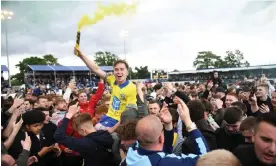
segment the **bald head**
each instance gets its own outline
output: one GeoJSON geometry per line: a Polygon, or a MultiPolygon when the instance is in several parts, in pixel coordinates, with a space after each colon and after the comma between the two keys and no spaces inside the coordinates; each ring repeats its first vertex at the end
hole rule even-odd
{"type": "Polygon", "coordinates": [[[13,157],[7,154],[3,154],[5,155],[1,155],[1,165],[7,166],[12,165],[16,164],[15,163],[15,161],[13,157]]]}
{"type": "Polygon", "coordinates": [[[162,124],[159,118],[154,115],[148,115],[140,120],[137,124],[136,128],[136,132],[137,140],[139,141],[140,145],[140,146],[145,148],[153,144],[157,144],[160,142],[159,139],[160,136],[162,132],[163,128],[162,124]]]}
{"type": "Polygon", "coordinates": [[[226,150],[220,149],[219,150],[215,150],[205,154],[199,158],[196,164],[196,166],[241,166],[241,164],[239,160],[230,152],[226,150]]]}

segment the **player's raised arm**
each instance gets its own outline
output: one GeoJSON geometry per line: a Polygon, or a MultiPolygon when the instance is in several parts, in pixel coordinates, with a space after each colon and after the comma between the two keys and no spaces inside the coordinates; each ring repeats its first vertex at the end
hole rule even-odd
{"type": "Polygon", "coordinates": [[[83,59],[81,60],[86,64],[88,68],[98,76],[103,79],[105,78],[106,74],[101,68],[100,70],[100,67],[93,62],[94,61],[89,60],[89,58],[82,53],[79,49],[75,47],[74,51],[75,55],[79,55],[77,56],[81,58],[79,59],[83,59]]]}

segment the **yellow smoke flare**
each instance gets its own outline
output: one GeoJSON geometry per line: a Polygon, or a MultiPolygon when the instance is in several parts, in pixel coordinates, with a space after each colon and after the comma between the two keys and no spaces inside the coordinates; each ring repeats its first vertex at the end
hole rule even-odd
{"type": "Polygon", "coordinates": [[[104,19],[105,16],[109,16],[114,15],[118,16],[123,15],[127,13],[134,13],[136,10],[137,3],[128,4],[124,2],[123,3],[117,4],[113,4],[105,6],[98,4],[98,8],[96,10],[94,14],[94,17],[92,18],[87,15],[84,15],[81,19],[78,24],[78,29],[76,43],[75,47],[78,48],[79,48],[80,38],[80,32],[82,28],[86,26],[93,25],[104,19]]]}
{"type": "Polygon", "coordinates": [[[113,4],[106,6],[100,5],[102,4],[98,4],[98,7],[94,14],[94,16],[95,17],[91,18],[87,15],[84,15],[81,19],[78,24],[78,31],[79,31],[85,26],[96,24],[98,22],[104,19],[105,16],[115,15],[118,16],[125,14],[129,12],[137,10],[136,9],[136,3],[135,3],[128,5],[128,4],[124,2],[120,4],[113,4]]]}

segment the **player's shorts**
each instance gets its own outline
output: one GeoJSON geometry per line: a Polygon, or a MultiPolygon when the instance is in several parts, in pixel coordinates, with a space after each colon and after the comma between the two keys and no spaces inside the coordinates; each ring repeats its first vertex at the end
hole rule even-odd
{"type": "Polygon", "coordinates": [[[108,116],[104,115],[101,119],[99,123],[95,125],[96,130],[107,130],[105,129],[110,128],[114,126],[118,123],[118,121],[108,116]]]}

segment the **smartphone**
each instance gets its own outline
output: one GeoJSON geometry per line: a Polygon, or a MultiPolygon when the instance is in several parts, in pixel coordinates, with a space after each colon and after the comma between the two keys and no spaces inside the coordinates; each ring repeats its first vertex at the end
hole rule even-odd
{"type": "Polygon", "coordinates": [[[256,91],[256,87],[252,87],[249,97],[249,100],[252,101],[251,97],[252,98],[253,97],[257,90],[256,91]]]}

